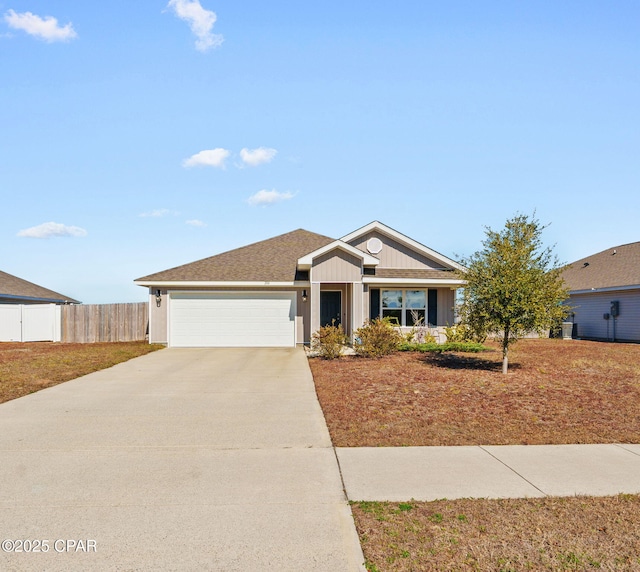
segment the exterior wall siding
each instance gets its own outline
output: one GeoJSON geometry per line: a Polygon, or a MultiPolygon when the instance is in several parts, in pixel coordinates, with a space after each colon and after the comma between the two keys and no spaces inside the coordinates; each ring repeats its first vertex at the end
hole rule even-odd
{"type": "Polygon", "coordinates": [[[157,307],[155,293],[157,289],[149,288],[149,343],[153,343],[168,344],[167,314],[168,310],[168,298],[166,290],[161,290],[162,301],[160,307],[157,307]]]}
{"type": "Polygon", "coordinates": [[[437,288],[438,296],[438,307],[437,311],[438,319],[438,325],[454,325],[454,314],[455,292],[449,288],[437,288]]]}
{"type": "Polygon", "coordinates": [[[610,313],[612,301],[619,301],[620,309],[620,314],[615,320],[615,339],[621,341],[629,341],[640,342],[640,290],[630,290],[626,291],[616,291],[600,292],[572,295],[568,303],[573,306],[574,315],[573,320],[577,325],[577,336],[586,338],[603,339],[613,340],[614,319],[605,320],[602,316],[606,313],[610,313]]]}
{"type": "Polygon", "coordinates": [[[339,249],[337,249],[320,256],[314,263],[312,271],[313,273],[313,281],[326,282],[350,282],[361,281],[361,261],[352,255],[345,252],[339,249]]]}
{"type": "Polygon", "coordinates": [[[296,309],[296,344],[302,344],[310,341],[310,311],[311,307],[310,298],[310,288],[305,288],[307,292],[307,301],[303,301],[302,296],[302,290],[298,290],[296,309]]]}
{"type": "Polygon", "coordinates": [[[382,241],[383,247],[380,253],[373,255],[380,259],[380,268],[433,269],[443,268],[441,264],[418,253],[383,234],[373,231],[353,240],[349,244],[367,253],[366,243],[371,238],[377,238],[382,241]]]}

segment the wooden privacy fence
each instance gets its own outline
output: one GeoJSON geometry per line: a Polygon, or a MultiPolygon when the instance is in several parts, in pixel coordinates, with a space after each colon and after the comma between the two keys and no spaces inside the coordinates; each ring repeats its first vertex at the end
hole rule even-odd
{"type": "Polygon", "coordinates": [[[137,341],[146,339],[148,323],[148,303],[87,304],[62,306],[62,342],[90,343],[97,342],[137,341]]]}

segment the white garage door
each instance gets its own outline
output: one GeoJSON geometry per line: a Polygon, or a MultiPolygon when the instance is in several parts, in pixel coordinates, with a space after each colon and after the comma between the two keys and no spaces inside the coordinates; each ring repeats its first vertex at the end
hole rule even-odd
{"type": "Polygon", "coordinates": [[[183,292],[171,292],[170,296],[169,319],[169,345],[173,347],[291,347],[295,345],[295,335],[296,293],[244,292],[193,293],[183,292]]]}

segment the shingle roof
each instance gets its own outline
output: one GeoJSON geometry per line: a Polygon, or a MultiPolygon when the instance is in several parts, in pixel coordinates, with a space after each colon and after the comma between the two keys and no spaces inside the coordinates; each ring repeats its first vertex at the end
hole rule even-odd
{"type": "Polygon", "coordinates": [[[295,280],[297,262],[299,258],[334,241],[334,239],[304,230],[300,229],[282,235],[210,257],[139,278],[135,281],[155,282],[176,281],[226,281],[291,282],[295,280]]]}
{"type": "Polygon", "coordinates": [[[40,301],[65,303],[78,303],[80,302],[57,292],[42,287],[7,273],[0,271],[0,299],[6,298],[20,302],[22,298],[25,301],[40,301]]]}
{"type": "Polygon", "coordinates": [[[423,279],[429,279],[452,278],[452,271],[448,270],[428,269],[405,269],[383,268],[376,268],[375,275],[378,278],[400,278],[423,279]]]}
{"type": "Polygon", "coordinates": [[[628,244],[614,247],[579,260],[567,266],[562,275],[570,291],[575,291],[636,285],[640,285],[640,241],[628,244]]]}

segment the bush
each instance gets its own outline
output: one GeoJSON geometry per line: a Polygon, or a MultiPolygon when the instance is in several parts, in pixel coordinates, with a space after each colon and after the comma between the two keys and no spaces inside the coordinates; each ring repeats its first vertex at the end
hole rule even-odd
{"type": "Polygon", "coordinates": [[[481,344],[486,340],[486,336],[473,331],[469,326],[463,323],[451,326],[446,326],[444,329],[447,342],[460,343],[464,343],[469,342],[481,344]]]}
{"type": "Polygon", "coordinates": [[[334,359],[339,357],[342,352],[342,348],[348,341],[341,324],[336,326],[333,322],[332,325],[323,326],[316,332],[312,334],[311,347],[319,356],[325,359],[334,359]]]}
{"type": "Polygon", "coordinates": [[[432,352],[440,353],[450,351],[476,353],[483,351],[490,351],[491,349],[477,342],[445,342],[444,344],[430,343],[408,343],[402,344],[398,350],[405,351],[432,352]]]}
{"type": "Polygon", "coordinates": [[[397,350],[404,339],[400,332],[393,325],[390,318],[377,318],[367,322],[364,326],[356,330],[354,348],[357,354],[367,357],[380,357],[392,353],[397,350]]]}

